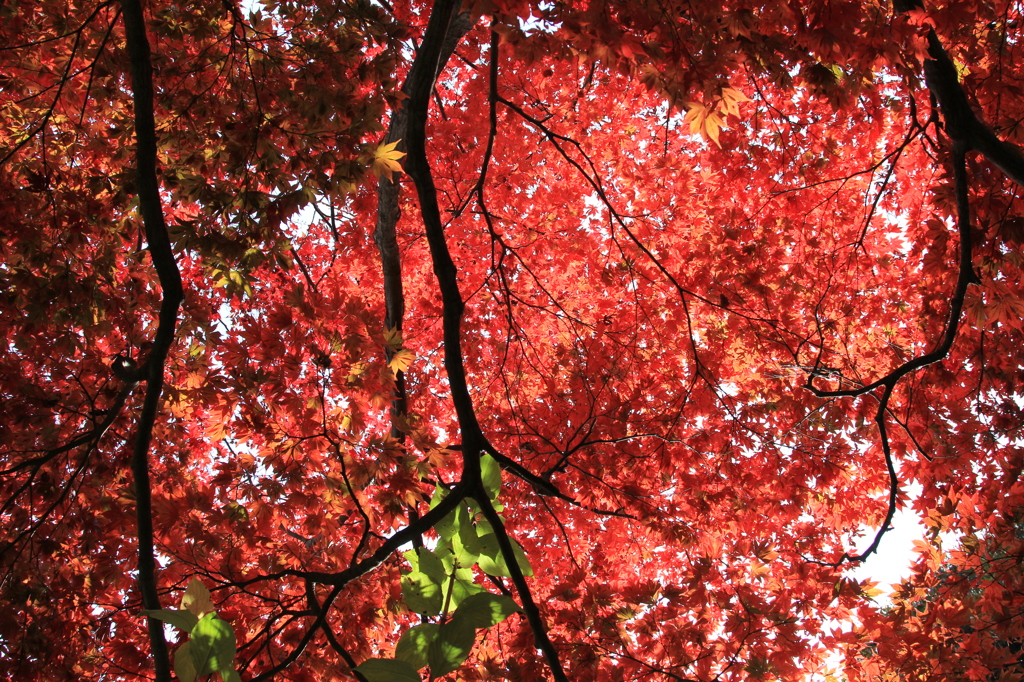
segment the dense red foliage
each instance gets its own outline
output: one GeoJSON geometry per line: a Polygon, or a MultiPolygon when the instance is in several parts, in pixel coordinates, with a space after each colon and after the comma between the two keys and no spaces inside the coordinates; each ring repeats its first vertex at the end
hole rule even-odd
{"type": "Polygon", "coordinates": [[[478,529],[491,526],[509,565],[495,578],[474,567],[464,589],[511,595],[523,610],[478,633],[471,655],[448,679],[575,680],[1019,679],[1024,621],[1024,450],[1022,444],[1024,209],[1022,4],[1016,0],[689,2],[671,0],[418,2],[216,1],[12,0],[0,5],[0,529],[0,677],[29,680],[169,678],[168,658],[187,638],[138,613],[177,606],[193,577],[210,589],[218,616],[234,626],[241,679],[338,680],[369,658],[389,658],[409,626],[449,621],[409,602],[410,546],[437,547],[447,511],[468,500],[478,529]],[[910,507],[930,528],[911,577],[882,609],[876,586],[847,577],[900,507],[910,507]],[[486,452],[504,467],[498,522],[480,467],[486,452]],[[517,570],[501,527],[524,548],[535,575],[517,570]]]}

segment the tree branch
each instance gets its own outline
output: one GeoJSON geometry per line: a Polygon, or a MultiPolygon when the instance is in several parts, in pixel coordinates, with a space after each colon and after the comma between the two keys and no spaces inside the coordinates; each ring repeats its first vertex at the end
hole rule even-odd
{"type": "Polygon", "coordinates": [[[461,346],[461,321],[465,305],[458,286],[457,270],[447,247],[434,182],[425,148],[427,122],[431,93],[445,40],[456,4],[453,0],[436,0],[417,58],[423,60],[424,67],[417,77],[409,80],[407,107],[408,119],[406,140],[408,151],[406,168],[416,187],[435,274],[442,295],[443,315],[444,362],[463,439],[463,479],[472,487],[479,484],[480,467],[479,457],[484,441],[468,388],[461,346]]]}
{"type": "MultiPolygon", "coordinates": [[[[142,375],[147,382],[144,403],[138,422],[138,431],[132,459],[132,470],[136,489],[139,585],[144,609],[160,610],[155,571],[154,539],[148,454],[162,390],[164,367],[170,347],[174,340],[178,309],[183,298],[181,278],[169,241],[162,208],[157,177],[157,152],[151,58],[144,16],[140,0],[122,0],[126,40],[131,66],[131,80],[137,144],[136,155],[138,198],[149,250],[162,290],[159,323],[150,355],[145,361],[142,375]]],[[[147,618],[157,682],[170,681],[167,647],[163,632],[163,623],[153,618],[147,618]]]]}
{"type": "MultiPolygon", "coordinates": [[[[401,214],[399,200],[401,187],[397,178],[380,177],[378,189],[378,211],[374,239],[379,251],[384,281],[385,307],[385,328],[402,330],[405,306],[402,278],[402,269],[396,229],[401,214]]],[[[443,39],[440,55],[431,76],[424,51],[420,50],[411,67],[402,91],[408,95],[412,85],[429,77],[431,89],[444,65],[452,55],[458,43],[472,27],[472,16],[467,12],[462,12],[453,19],[443,39]]],[[[398,142],[397,150],[405,151],[408,122],[408,105],[404,102],[394,111],[384,143],[398,142]]],[[[395,418],[406,413],[408,408],[403,371],[396,373],[396,397],[392,404],[392,436],[400,440],[405,437],[394,422],[395,418]]],[[[392,353],[389,348],[387,360],[391,360],[392,353]]]]}
{"type": "Polygon", "coordinates": [[[546,627],[537,605],[534,601],[524,576],[518,565],[518,560],[502,520],[493,507],[486,493],[481,492],[474,496],[485,518],[493,528],[495,536],[511,578],[522,603],[522,606],[534,635],[536,645],[543,653],[556,682],[569,682],[553,644],[547,634],[546,627]]]}
{"type": "MultiPolygon", "coordinates": [[[[975,112],[971,106],[959,78],[956,67],[933,28],[929,28],[927,36],[929,57],[924,64],[925,81],[930,91],[935,97],[941,111],[946,131],[952,139],[966,142],[966,151],[977,151],[998,167],[1017,184],[1024,186],[1024,155],[1017,146],[999,139],[991,129],[975,112]]],[[[902,14],[915,9],[923,9],[923,0],[894,0],[894,8],[897,13],[902,14]]]]}
{"type": "Polygon", "coordinates": [[[881,387],[893,387],[904,376],[916,370],[944,359],[950,351],[958,333],[963,306],[968,286],[981,282],[973,268],[973,251],[970,222],[966,153],[969,149],[969,143],[964,137],[954,138],[953,153],[954,188],[957,201],[957,222],[959,241],[958,275],[951,298],[945,330],[938,346],[930,352],[912,359],[873,382],[855,389],[835,390],[820,390],[813,385],[813,379],[819,372],[809,372],[805,387],[818,397],[854,397],[867,394],[881,387]]]}

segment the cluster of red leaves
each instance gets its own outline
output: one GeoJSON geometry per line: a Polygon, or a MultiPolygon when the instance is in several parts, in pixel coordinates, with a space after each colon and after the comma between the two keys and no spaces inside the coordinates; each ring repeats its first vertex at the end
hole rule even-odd
{"type": "MultiPolygon", "coordinates": [[[[1024,209],[1020,187],[979,153],[966,157],[974,273],[947,357],[855,398],[821,393],[862,388],[939,346],[948,327],[961,249],[953,137],[924,80],[930,30],[951,54],[972,107],[1003,140],[1024,143],[1019,2],[953,2],[907,8],[872,2],[490,2],[463,4],[471,22],[434,84],[425,148],[465,311],[460,324],[466,389],[489,448],[533,474],[532,482],[508,468],[502,500],[506,525],[534,563],[529,587],[563,667],[577,680],[806,679],[844,660],[846,678],[1017,679],[1023,622],[1021,413],[1024,209]],[[885,522],[895,490],[932,528],[910,578],[881,609],[870,586],[843,576],[858,535],[885,522]]],[[[443,335],[446,300],[412,180],[401,172],[397,235],[405,297],[401,336],[385,329],[381,252],[373,238],[381,187],[370,172],[387,126],[406,103],[410,63],[427,36],[432,5],[381,2],[239,4],[201,0],[145,7],[155,76],[159,169],[165,219],[186,289],[150,455],[159,592],[171,607],[194,576],[211,588],[221,617],[234,623],[242,679],[345,680],[353,662],[390,655],[400,632],[420,619],[402,604],[399,552],[372,570],[348,576],[395,532],[422,516],[435,485],[452,486],[465,472],[464,417],[456,412],[443,335]],[[409,410],[391,408],[402,391],[409,410]]],[[[161,290],[137,213],[133,106],[119,2],[37,2],[0,6],[0,335],[0,402],[0,615],[0,671],[18,679],[138,678],[152,670],[135,571],[136,491],[129,464],[142,398],[111,371],[119,353],[144,363],[157,327],[161,290]]],[[[514,616],[486,633],[458,679],[543,679],[551,673],[525,617],[514,616]]]]}

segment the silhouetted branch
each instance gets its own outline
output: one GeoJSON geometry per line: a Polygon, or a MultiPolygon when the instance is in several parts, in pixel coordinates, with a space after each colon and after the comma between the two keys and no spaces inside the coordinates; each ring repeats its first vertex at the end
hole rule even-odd
{"type": "MultiPolygon", "coordinates": [[[[380,257],[384,281],[385,307],[384,328],[401,330],[403,326],[405,306],[402,278],[402,268],[396,230],[400,216],[399,199],[401,186],[398,178],[381,177],[378,186],[378,211],[374,238],[380,257]]],[[[455,16],[445,33],[437,63],[429,67],[425,61],[428,57],[421,48],[411,67],[402,91],[408,95],[410,88],[419,81],[429,79],[431,89],[444,65],[452,55],[458,43],[472,27],[472,17],[467,11],[455,16]]],[[[393,114],[384,143],[398,142],[397,149],[402,150],[406,148],[408,105],[403,101],[393,114]]],[[[392,436],[400,440],[404,437],[394,420],[408,411],[404,373],[399,370],[396,374],[396,396],[392,403],[392,436]]],[[[393,352],[387,349],[387,361],[391,360],[393,352]]]]}
{"type": "Polygon", "coordinates": [[[896,510],[899,484],[893,461],[889,443],[885,417],[893,390],[900,379],[912,371],[941,360],[947,356],[956,337],[967,286],[978,281],[973,269],[967,168],[966,161],[967,141],[962,138],[953,140],[953,163],[954,185],[957,207],[957,223],[960,240],[958,276],[942,341],[936,350],[907,362],[877,381],[862,388],[845,391],[820,391],[812,385],[813,379],[819,372],[809,372],[806,387],[816,395],[823,397],[856,396],[863,395],[880,387],[884,388],[875,417],[890,483],[886,516],[869,548],[858,555],[843,554],[838,561],[826,565],[838,566],[846,561],[862,561],[876,551],[884,534],[888,531],[896,510]]]}
{"type": "Polygon", "coordinates": [[[520,568],[515,552],[502,520],[493,507],[486,493],[481,492],[475,498],[480,507],[484,517],[493,528],[495,536],[516,591],[519,595],[522,606],[534,635],[536,645],[543,653],[555,680],[559,682],[569,682],[561,665],[558,654],[547,633],[545,624],[520,568]]]}
{"type": "MultiPolygon", "coordinates": [[[[144,609],[160,610],[155,571],[153,525],[148,455],[162,390],[165,361],[174,338],[178,311],[183,295],[181,279],[168,236],[161,203],[157,172],[157,151],[151,57],[141,0],[122,0],[126,42],[131,64],[131,83],[135,117],[137,182],[139,204],[151,258],[159,279],[162,295],[158,326],[149,357],[144,360],[143,375],[147,383],[143,407],[138,420],[138,428],[132,460],[132,469],[136,492],[139,585],[144,609]]],[[[152,618],[147,618],[157,682],[171,680],[162,622],[152,618]]]]}
{"type": "MultiPolygon", "coordinates": [[[[965,151],[977,151],[998,167],[1017,184],[1024,186],[1024,155],[1017,146],[999,139],[989,126],[983,121],[970,104],[959,78],[956,67],[933,28],[929,28],[927,35],[929,57],[924,64],[925,80],[930,92],[934,95],[941,111],[946,132],[953,139],[966,143],[965,151]]],[[[923,9],[923,0],[894,0],[894,9],[901,14],[914,9],[923,9]]]]}
{"type": "Polygon", "coordinates": [[[959,327],[961,314],[968,286],[980,282],[973,268],[972,249],[965,154],[968,149],[966,139],[954,139],[953,153],[954,187],[957,199],[957,222],[960,243],[957,278],[951,298],[945,329],[941,341],[933,351],[917,357],[901,365],[884,376],[871,383],[854,389],[836,390],[820,390],[813,385],[813,381],[818,372],[809,372],[807,381],[804,386],[818,397],[854,397],[867,394],[881,387],[892,387],[904,376],[916,370],[944,359],[948,354],[956,338],[959,327]]]}

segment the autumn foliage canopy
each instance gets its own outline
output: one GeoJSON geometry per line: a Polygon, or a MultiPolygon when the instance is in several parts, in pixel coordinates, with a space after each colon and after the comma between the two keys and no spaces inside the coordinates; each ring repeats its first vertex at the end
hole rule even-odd
{"type": "Polygon", "coordinates": [[[680,680],[1017,680],[1024,634],[1024,322],[1024,18],[1019,0],[846,0],[683,2],[672,0],[307,0],[190,0],[5,0],[0,10],[0,678],[16,680],[680,680]],[[924,524],[910,577],[892,591],[850,573],[866,556],[893,549],[887,529],[900,508],[924,524]]]}

